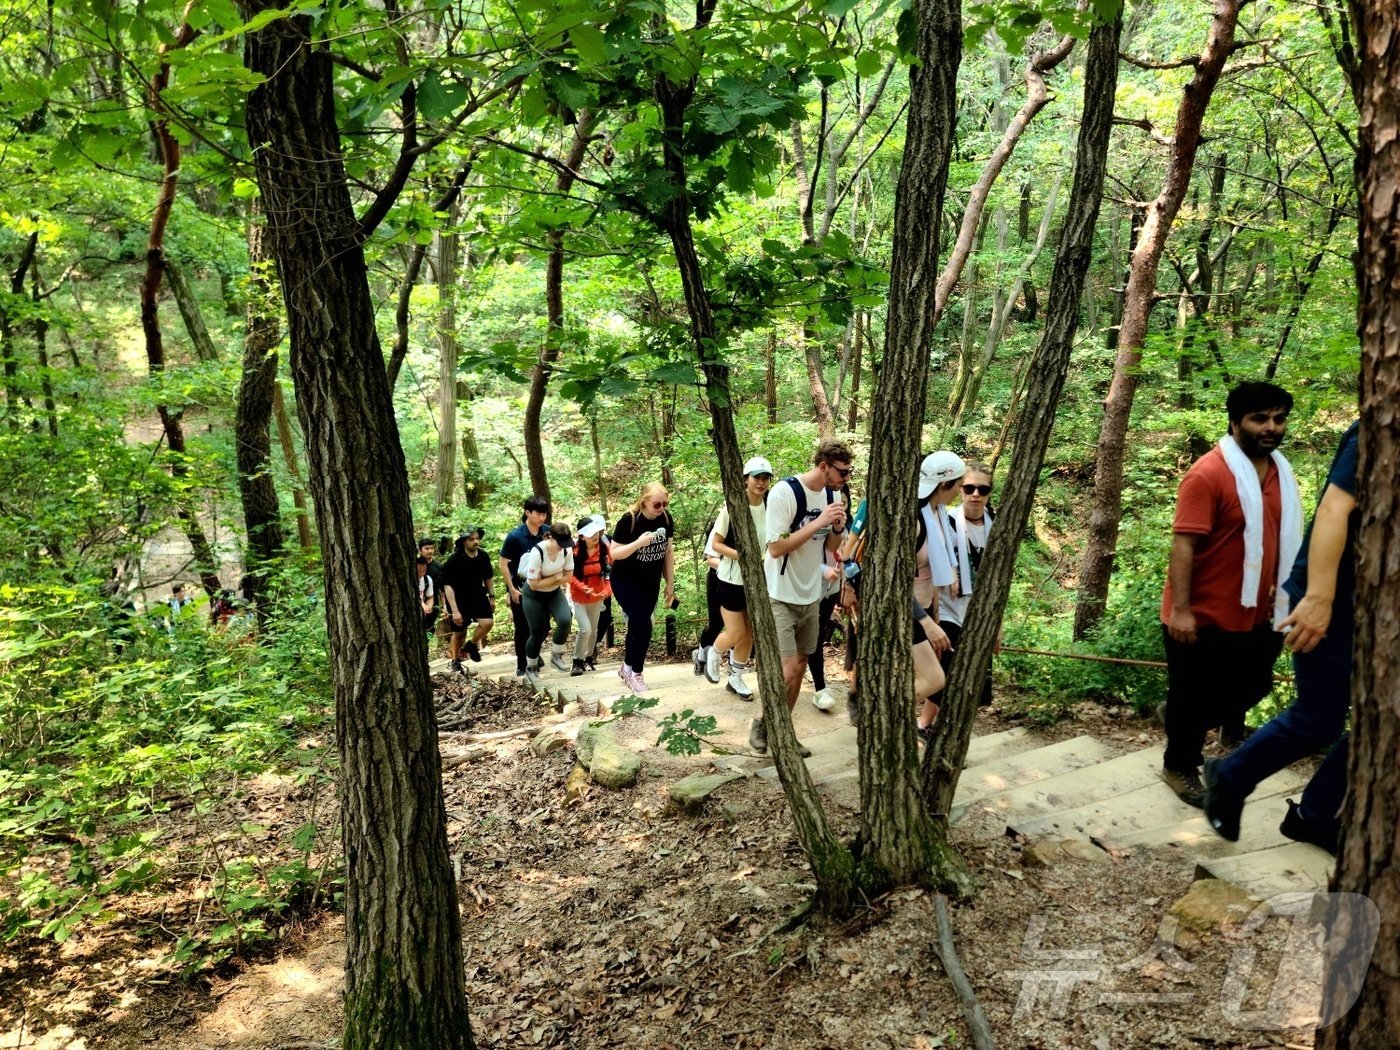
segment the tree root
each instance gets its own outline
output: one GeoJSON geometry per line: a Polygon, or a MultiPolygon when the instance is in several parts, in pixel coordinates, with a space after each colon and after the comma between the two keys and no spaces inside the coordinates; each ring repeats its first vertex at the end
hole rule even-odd
{"type": "Polygon", "coordinates": [[[934,948],[961,1002],[964,1014],[971,1031],[973,1046],[980,1050],[995,1050],[995,1045],[988,1022],[956,953],[947,906],[947,897],[940,893],[934,896],[938,935],[934,948]]]}

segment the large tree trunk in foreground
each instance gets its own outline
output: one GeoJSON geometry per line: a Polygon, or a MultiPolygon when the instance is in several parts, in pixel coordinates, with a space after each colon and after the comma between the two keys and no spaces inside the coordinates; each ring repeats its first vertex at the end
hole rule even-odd
{"type": "Polygon", "coordinates": [[[1080,127],[1074,178],[1047,298],[1046,326],[1032,360],[1024,419],[1006,479],[1000,486],[1001,498],[995,525],[991,530],[939,719],[924,764],[925,789],[931,809],[946,823],[971,736],[973,723],[1008,598],[1019,545],[1031,512],[1045,454],[1050,442],[1058,403],[1067,376],[1085,280],[1092,259],[1094,232],[1101,202],[1118,69],[1118,46],[1121,21],[1096,27],[1090,36],[1085,71],[1084,109],[1080,127]]]}
{"type": "MultiPolygon", "coordinates": [[[[732,527],[737,527],[741,572],[746,580],[764,581],[763,548],[750,516],[742,476],[743,451],[735,428],[728,367],[719,360],[721,347],[692,232],[684,142],[686,110],[695,93],[695,79],[678,84],[662,76],[654,90],[662,114],[664,159],[675,195],[662,212],[661,224],[671,240],[682,283],[695,349],[705,377],[718,468],[732,527]]],[[[779,660],[763,660],[758,663],[759,691],[768,740],[792,815],[797,834],[817,883],[817,904],[832,915],[846,915],[857,902],[854,859],[830,827],[806,766],[798,754],[779,660]]],[[[759,599],[748,604],[756,643],[764,652],[777,653],[776,625],[765,591],[756,588],[759,599]]],[[[695,28],[704,28],[713,14],[715,0],[699,0],[695,28]]]]}
{"type": "MultiPolygon", "coordinates": [[[[446,836],[438,745],[422,626],[413,580],[415,552],[406,469],[374,321],[359,226],[352,210],[335,117],[331,55],[311,42],[309,18],[293,17],[274,21],[247,37],[246,64],[268,79],[247,98],[247,125],[286,307],[291,357],[324,565],[325,602],[335,691],[346,896],[345,1048],[456,1050],[473,1046],[465,996],[460,922],[446,836]]],[[[244,0],[243,10],[250,18],[266,7],[262,0],[244,0]]]]}
{"type": "MultiPolygon", "coordinates": [[[[1345,830],[1333,889],[1368,896],[1380,912],[1380,929],[1372,958],[1343,958],[1328,991],[1357,987],[1364,974],[1359,1001],[1341,1020],[1323,1032],[1318,1046],[1327,1050],[1378,1050],[1400,1046],[1400,836],[1400,784],[1395,775],[1395,756],[1400,749],[1400,589],[1395,574],[1400,561],[1400,18],[1394,5],[1357,4],[1351,6],[1360,64],[1355,90],[1360,119],[1360,143],[1356,165],[1359,201],[1359,245],[1356,257],[1361,347],[1360,526],[1357,548],[1356,626],[1349,792],[1342,816],[1345,830]]],[[[1335,932],[1342,941],[1353,931],[1345,927],[1335,932]]]]}
{"type": "Polygon", "coordinates": [[[910,636],[909,582],[915,574],[915,530],[912,526],[932,331],[942,210],[957,118],[956,78],[961,56],[962,34],[960,0],[921,0],[916,5],[918,63],[911,68],[905,147],[896,191],[888,316],[882,360],[871,402],[871,460],[868,473],[868,549],[862,564],[861,619],[856,641],[860,689],[857,733],[862,811],[863,865],[867,864],[896,882],[936,882],[961,890],[966,881],[956,854],[938,837],[920,792],[910,636]]]}
{"type": "MultiPolygon", "coordinates": [[[[266,247],[266,232],[256,215],[249,222],[247,237],[252,284],[248,305],[242,370],[235,421],[236,457],[246,536],[245,573],[242,584],[245,597],[256,602],[264,587],[266,571],[279,554],[284,543],[277,492],[271,469],[271,423],[278,366],[277,347],[280,341],[280,320],[270,301],[271,291],[264,268],[272,261],[266,247]]],[[[265,603],[256,603],[260,619],[266,616],[265,603]]]]}
{"type": "Polygon", "coordinates": [[[1080,639],[1102,618],[1114,561],[1120,519],[1127,433],[1150,313],[1155,302],[1158,269],[1168,234],[1186,193],[1199,146],[1204,114],[1227,59],[1234,48],[1234,36],[1243,0],[1214,0],[1212,21],[1204,47],[1180,103],[1169,161],[1162,189],[1148,211],[1133,254],[1124,300],[1114,372],[1107,399],[1096,455],[1095,490],[1080,578],[1073,637],[1080,639]]]}

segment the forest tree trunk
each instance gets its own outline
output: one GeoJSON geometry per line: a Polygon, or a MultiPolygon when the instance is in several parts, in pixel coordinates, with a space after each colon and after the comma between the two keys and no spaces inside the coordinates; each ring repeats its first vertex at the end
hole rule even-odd
{"type": "Polygon", "coordinates": [[[50,437],[56,439],[59,435],[59,424],[48,352],[47,338],[49,329],[49,321],[43,305],[44,296],[41,291],[37,262],[32,273],[31,300],[33,304],[33,328],[45,416],[50,437]]]}
{"type": "Polygon", "coordinates": [[[439,408],[438,449],[434,506],[439,515],[450,511],[455,481],[457,446],[457,371],[459,348],[456,326],[456,295],[459,265],[459,235],[451,229],[456,225],[458,210],[454,202],[447,211],[442,228],[436,232],[435,278],[438,292],[438,309],[436,325],[439,354],[438,404],[439,408]]]}
{"type": "MultiPolygon", "coordinates": [[[[18,375],[18,365],[14,345],[14,325],[10,311],[6,306],[0,304],[0,355],[3,359],[4,384],[6,393],[6,413],[8,428],[12,431],[19,431],[21,423],[19,409],[21,397],[18,375]]],[[[10,294],[16,299],[23,294],[27,273],[35,257],[39,235],[36,230],[27,238],[10,281],[10,294]]]]}
{"type": "MultiPolygon", "coordinates": [[[[749,580],[764,580],[763,548],[748,510],[742,475],[743,454],[735,425],[728,366],[719,359],[721,347],[693,236],[685,154],[686,110],[695,92],[695,79],[680,83],[660,76],[654,91],[663,118],[662,148],[674,195],[661,212],[661,224],[671,241],[681,279],[696,355],[704,374],[719,474],[732,525],[738,529],[741,573],[749,580]]],[[[779,660],[758,662],[759,690],[767,736],[799,839],[817,884],[817,904],[828,914],[847,915],[856,902],[855,860],[828,823],[806,765],[799,756],[779,660]]],[[[756,643],[764,652],[777,652],[777,633],[771,607],[765,596],[749,605],[756,643]]],[[[713,15],[715,0],[699,0],[695,28],[703,28],[713,15]]]]}
{"type": "Polygon", "coordinates": [[[1009,594],[1019,544],[1030,516],[1063,385],[1067,377],[1085,279],[1092,261],[1095,228],[1102,197],[1118,69],[1118,48],[1121,19],[1092,30],[1086,59],[1084,101],[1072,187],[1047,297],[1046,325],[1031,365],[1025,414],[1001,494],[996,527],[991,529],[939,719],[934,723],[935,735],[924,758],[924,785],[929,804],[941,822],[946,822],[970,740],[973,723],[1009,594]]]}
{"type": "Polygon", "coordinates": [[[776,375],[776,345],[777,339],[776,330],[771,330],[765,344],[765,401],[767,421],[771,425],[776,425],[778,421],[778,387],[776,375]]]}
{"type": "Polygon", "coordinates": [[[247,236],[251,281],[241,375],[235,417],[236,457],[247,544],[242,585],[245,597],[254,602],[260,621],[267,615],[265,604],[257,601],[263,591],[266,570],[279,555],[284,544],[277,493],[271,469],[271,423],[278,366],[277,348],[280,341],[280,320],[271,300],[272,291],[265,273],[271,259],[266,246],[266,232],[256,213],[250,217],[247,236]]]}
{"type": "MultiPolygon", "coordinates": [[[[551,494],[544,457],[541,419],[549,377],[553,364],[561,355],[565,321],[563,298],[564,230],[552,230],[548,235],[550,250],[546,263],[546,311],[547,325],[544,343],[532,369],[523,425],[524,446],[533,494],[550,500],[551,494]]],[[[554,191],[562,199],[567,197],[576,180],[597,117],[585,110],[577,112],[571,148],[555,178],[554,191]]]]}
{"type": "MultiPolygon", "coordinates": [[[[154,136],[161,153],[163,171],[148,238],[144,272],[139,295],[141,320],[150,375],[157,376],[165,370],[164,342],[158,311],[158,295],[166,267],[164,255],[165,234],[178,186],[180,163],[180,148],[165,119],[158,116],[153,123],[154,136]]],[[[212,598],[222,589],[217,558],[190,501],[190,493],[179,484],[175,493],[176,513],[188,542],[206,594],[212,598]]],[[[163,402],[157,406],[171,460],[171,474],[179,483],[189,476],[185,460],[186,446],[182,423],[182,410],[172,410],[163,402]]],[[[170,65],[163,57],[149,85],[149,104],[159,114],[162,105],[161,96],[169,82],[170,65]]],[[[161,44],[162,57],[168,49],[185,47],[194,37],[194,31],[187,20],[181,26],[170,45],[161,44]]]]}
{"type": "Polygon", "coordinates": [[[815,317],[809,316],[804,318],[800,333],[809,384],[809,393],[812,401],[813,415],[820,438],[829,438],[835,435],[835,423],[826,388],[820,334],[815,317]]]}
{"type": "Polygon", "coordinates": [[[311,513],[306,497],[292,429],[280,383],[274,381],[273,392],[273,413],[285,465],[292,480],[293,501],[297,516],[298,541],[301,549],[306,552],[312,551],[314,545],[311,533],[311,513]]]}
{"type": "MultiPolygon", "coordinates": [[[[336,122],[332,56],[312,43],[310,18],[299,16],[276,20],[246,37],[246,65],[267,79],[247,96],[247,126],[288,316],[291,366],[306,443],[324,566],[325,601],[335,696],[346,893],[345,1047],[349,1050],[461,1050],[473,1047],[464,984],[461,926],[446,836],[439,751],[421,616],[413,582],[414,539],[409,487],[384,363],[376,335],[359,222],[353,213],[336,122]]],[[[274,8],[265,0],[243,0],[246,17],[274,8]]]]}
{"type": "Polygon", "coordinates": [[[868,550],[864,560],[860,628],[856,636],[860,686],[857,736],[864,851],[861,859],[867,890],[878,876],[896,883],[935,883],[963,894],[968,884],[960,859],[937,830],[921,796],[910,646],[909,582],[915,574],[915,539],[910,517],[917,504],[916,467],[920,458],[944,200],[957,120],[957,74],[962,53],[961,0],[920,0],[915,4],[918,63],[911,67],[905,144],[895,197],[888,314],[882,358],[871,403],[871,448],[876,449],[868,468],[868,550]]]}
{"type": "Polygon", "coordinates": [[[219,360],[219,354],[205,323],[197,300],[182,268],[173,259],[167,258],[164,263],[172,294],[194,348],[196,357],[201,363],[219,360]]]}
{"type": "Polygon", "coordinates": [[[1234,36],[1243,0],[1214,0],[1211,26],[1192,79],[1186,86],[1179,107],[1167,170],[1161,191],[1148,210],[1131,262],[1113,376],[1105,406],[1096,456],[1094,496],[1080,576],[1073,637],[1080,640],[1103,616],[1114,562],[1121,512],[1127,434],[1150,313],[1156,298],[1156,278],[1167,235],[1186,194],[1199,145],[1204,114],[1227,59],[1234,49],[1234,36]]]}
{"type": "MultiPolygon", "coordinates": [[[[1344,834],[1332,889],[1367,896],[1380,911],[1380,929],[1372,958],[1342,955],[1328,983],[1329,994],[1360,987],[1360,998],[1347,1014],[1320,1034],[1320,1050],[1378,1050],[1400,1046],[1400,864],[1400,785],[1393,766],[1400,743],[1400,593],[1395,574],[1400,561],[1400,313],[1400,16],[1394,6],[1356,2],[1350,4],[1360,65],[1354,85],[1360,120],[1360,139],[1356,165],[1359,205],[1359,245],[1355,256],[1361,350],[1360,529],[1357,542],[1356,623],[1349,789],[1343,812],[1344,834]]],[[[1334,932],[1341,943],[1355,932],[1345,927],[1334,932]]]]}

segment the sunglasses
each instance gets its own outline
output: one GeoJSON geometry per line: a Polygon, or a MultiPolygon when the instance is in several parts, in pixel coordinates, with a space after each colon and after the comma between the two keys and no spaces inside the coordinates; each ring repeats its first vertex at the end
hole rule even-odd
{"type": "Polygon", "coordinates": [[[853,471],[853,467],[847,467],[843,468],[833,466],[829,469],[835,470],[841,478],[849,478],[853,471]]]}
{"type": "Polygon", "coordinates": [[[962,492],[966,495],[975,495],[987,496],[992,492],[993,486],[984,484],[982,485],[968,483],[962,485],[962,492]]]}
{"type": "Polygon", "coordinates": [[[665,501],[652,501],[651,506],[657,510],[665,510],[669,505],[669,500],[665,501]]]}

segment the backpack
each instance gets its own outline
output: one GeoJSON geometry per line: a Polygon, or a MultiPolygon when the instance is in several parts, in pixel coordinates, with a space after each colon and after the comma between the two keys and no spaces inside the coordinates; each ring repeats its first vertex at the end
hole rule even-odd
{"type": "MultiPolygon", "coordinates": [[[[792,489],[795,505],[794,517],[789,526],[788,533],[790,534],[800,528],[807,513],[806,499],[803,485],[796,476],[788,476],[782,480],[792,489]]],[[[834,490],[824,487],[827,506],[834,502],[834,490]]],[[[790,553],[783,556],[780,564],[779,575],[785,574],[788,560],[790,553]]],[[[767,502],[767,494],[765,494],[765,506],[767,502]]]]}

